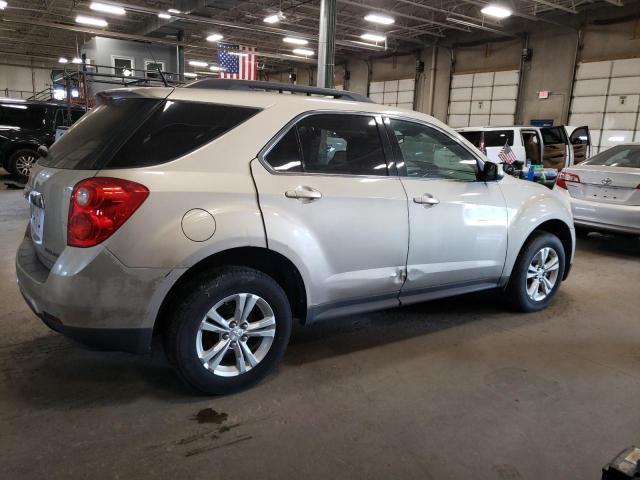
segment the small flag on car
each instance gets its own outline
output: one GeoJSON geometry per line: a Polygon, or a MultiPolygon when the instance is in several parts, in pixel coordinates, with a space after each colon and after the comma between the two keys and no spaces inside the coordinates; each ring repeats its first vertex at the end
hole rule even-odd
{"type": "Polygon", "coordinates": [[[498,156],[503,162],[509,164],[513,164],[517,159],[516,155],[510,147],[507,140],[504,146],[499,153],[498,156]]]}

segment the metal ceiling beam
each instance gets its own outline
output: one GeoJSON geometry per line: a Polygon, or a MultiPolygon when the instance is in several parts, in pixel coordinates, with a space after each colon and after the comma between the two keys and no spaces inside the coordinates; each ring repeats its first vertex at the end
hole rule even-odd
{"type": "MultiPolygon", "coordinates": [[[[157,15],[145,21],[143,26],[136,29],[134,33],[140,35],[146,35],[155,31],[164,26],[169,25],[180,18],[173,16],[169,19],[160,19],[157,15]]],[[[177,4],[173,8],[175,8],[186,14],[190,14],[191,12],[196,11],[207,6],[207,0],[183,0],[175,3],[177,4]]],[[[127,7],[123,5],[123,7],[127,7]]]]}
{"type": "Polygon", "coordinates": [[[420,8],[441,13],[448,15],[452,15],[471,21],[488,23],[495,26],[500,26],[502,25],[498,22],[493,21],[460,13],[454,11],[436,7],[418,2],[410,0],[395,0],[400,3],[414,6],[420,8]]]}
{"type": "Polygon", "coordinates": [[[567,12],[572,14],[576,14],[579,12],[573,8],[566,7],[562,5],[550,1],[544,0],[534,0],[535,3],[538,3],[549,7],[567,12]]]}
{"type": "MultiPolygon", "coordinates": [[[[426,18],[394,11],[389,10],[381,8],[375,8],[376,11],[392,16],[401,17],[415,20],[415,21],[438,25],[445,28],[458,30],[467,32],[467,30],[459,27],[453,26],[449,24],[426,18]]],[[[340,3],[370,10],[374,9],[371,6],[350,0],[338,0],[340,3]]]]}

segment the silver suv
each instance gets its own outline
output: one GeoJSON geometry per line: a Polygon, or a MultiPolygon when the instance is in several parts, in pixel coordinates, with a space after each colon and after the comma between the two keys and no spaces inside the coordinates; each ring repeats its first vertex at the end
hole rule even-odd
{"type": "Polygon", "coordinates": [[[16,257],[19,288],[33,311],[52,329],[92,345],[135,352],[148,352],[153,334],[162,335],[167,356],[187,383],[207,393],[227,393],[252,385],[274,368],[286,349],[294,318],[305,324],[333,317],[393,307],[480,290],[499,288],[515,308],[527,312],[546,308],[567,274],[573,257],[575,236],[570,207],[557,193],[536,184],[503,176],[498,165],[490,162],[457,133],[429,116],[378,105],[347,92],[251,82],[203,80],[184,88],[147,88],[115,90],[100,94],[97,106],[40,157],[25,192],[31,207],[30,225],[16,257]]]}

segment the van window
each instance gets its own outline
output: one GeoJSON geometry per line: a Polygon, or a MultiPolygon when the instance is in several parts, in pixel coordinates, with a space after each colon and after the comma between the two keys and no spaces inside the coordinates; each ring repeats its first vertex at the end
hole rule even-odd
{"type": "Polygon", "coordinates": [[[514,138],[514,130],[491,130],[489,131],[485,131],[484,134],[485,147],[504,147],[507,142],[509,146],[513,146],[514,138]]]}

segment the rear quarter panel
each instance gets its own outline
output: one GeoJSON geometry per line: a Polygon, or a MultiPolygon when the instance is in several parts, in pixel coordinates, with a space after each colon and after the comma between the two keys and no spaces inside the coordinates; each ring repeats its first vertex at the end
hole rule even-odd
{"type": "Polygon", "coordinates": [[[571,255],[566,261],[571,264],[575,248],[575,232],[570,204],[566,198],[556,192],[536,183],[516,179],[507,175],[500,183],[507,207],[508,229],[508,247],[503,274],[503,278],[508,277],[511,273],[518,255],[529,236],[541,225],[550,220],[560,220],[570,228],[572,240],[571,255]]]}

